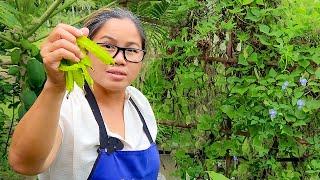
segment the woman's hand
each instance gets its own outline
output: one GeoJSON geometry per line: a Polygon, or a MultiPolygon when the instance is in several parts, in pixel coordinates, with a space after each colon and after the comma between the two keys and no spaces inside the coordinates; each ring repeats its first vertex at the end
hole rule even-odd
{"type": "Polygon", "coordinates": [[[65,83],[64,72],[60,71],[58,68],[62,59],[66,59],[75,62],[79,62],[83,56],[79,48],[76,43],[76,38],[83,36],[87,36],[90,31],[86,28],[78,29],[72,26],[65,24],[58,24],[52,31],[47,38],[42,44],[40,53],[43,59],[44,66],[47,73],[46,87],[56,88],[60,90],[65,90],[65,83]]]}

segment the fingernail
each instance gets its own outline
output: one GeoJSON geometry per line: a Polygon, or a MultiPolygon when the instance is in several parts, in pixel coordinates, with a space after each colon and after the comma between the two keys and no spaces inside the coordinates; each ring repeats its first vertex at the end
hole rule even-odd
{"type": "Polygon", "coordinates": [[[88,36],[89,32],[89,29],[87,27],[83,27],[82,29],[81,27],[81,30],[83,34],[83,35],[88,36]]]}
{"type": "Polygon", "coordinates": [[[78,58],[74,59],[77,61],[75,62],[80,62],[80,59],[78,58]]]}
{"type": "Polygon", "coordinates": [[[81,59],[85,57],[85,56],[81,51],[80,53],[80,57],[81,59]]]}

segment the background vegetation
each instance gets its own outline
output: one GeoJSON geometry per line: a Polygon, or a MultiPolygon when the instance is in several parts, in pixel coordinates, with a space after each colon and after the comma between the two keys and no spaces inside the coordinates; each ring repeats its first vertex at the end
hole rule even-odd
{"type": "Polygon", "coordinates": [[[319,92],[320,88],[320,2],[316,0],[177,0],[149,1],[121,0],[117,1],[101,0],[9,0],[0,2],[0,58],[1,62],[0,77],[0,130],[1,156],[0,177],[7,179],[20,178],[9,169],[7,162],[7,149],[14,126],[34,101],[41,90],[45,79],[45,74],[39,52],[39,45],[48,32],[58,23],[62,22],[81,27],[82,20],[93,11],[104,6],[120,6],[128,8],[141,18],[147,31],[149,43],[148,48],[149,56],[146,60],[144,70],[135,84],[148,98],[152,105],[159,124],[158,142],[162,153],[169,153],[176,161],[178,169],[175,173],[177,177],[185,179],[220,179],[226,177],[233,179],[319,179],[320,167],[320,138],[319,134],[320,108],[319,92]]]}

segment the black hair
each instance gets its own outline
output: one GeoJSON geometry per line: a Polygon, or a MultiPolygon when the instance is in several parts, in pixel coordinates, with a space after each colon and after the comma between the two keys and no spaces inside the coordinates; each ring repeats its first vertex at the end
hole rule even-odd
{"type": "Polygon", "coordinates": [[[146,45],[146,38],[145,33],[142,27],[141,21],[131,12],[127,10],[120,8],[104,8],[106,9],[101,9],[92,14],[85,22],[83,25],[89,29],[89,33],[88,38],[92,39],[99,29],[109,20],[113,18],[120,19],[128,18],[129,19],[133,22],[138,30],[141,37],[142,45],[142,49],[145,49],[146,45]]]}

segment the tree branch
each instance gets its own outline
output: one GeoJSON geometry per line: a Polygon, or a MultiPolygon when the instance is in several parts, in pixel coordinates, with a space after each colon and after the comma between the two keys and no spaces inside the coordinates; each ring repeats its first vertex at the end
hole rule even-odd
{"type": "Polygon", "coordinates": [[[5,66],[12,65],[16,65],[10,62],[0,62],[0,66],[5,66]]]}
{"type": "MultiPolygon", "coordinates": [[[[6,144],[4,154],[3,152],[3,157],[6,155],[9,144],[9,142],[11,135],[11,131],[12,131],[15,118],[15,109],[13,106],[12,111],[12,117],[9,130],[7,136],[6,144]]],[[[14,97],[15,99],[14,92],[12,95],[12,104],[16,103],[15,102],[14,97]]]]}
{"type": "Polygon", "coordinates": [[[54,11],[60,4],[63,1],[61,0],[55,0],[54,2],[46,11],[39,19],[39,23],[35,24],[31,29],[32,30],[28,30],[28,33],[23,36],[26,38],[26,39],[31,36],[34,32],[36,32],[39,27],[47,20],[48,20],[48,17],[49,19],[51,15],[54,11]]]}
{"type": "MultiPolygon", "coordinates": [[[[72,26],[82,22],[88,18],[91,14],[90,14],[86,16],[85,16],[74,22],[70,24],[72,26]]],[[[46,35],[43,35],[35,39],[30,41],[31,42],[36,42],[45,38],[49,35],[48,34],[44,34],[46,35]]],[[[107,5],[101,8],[107,8],[112,6],[117,2],[115,1],[112,2],[107,5]]]]}
{"type": "Polygon", "coordinates": [[[3,55],[1,56],[0,57],[0,66],[13,65],[15,65],[11,62],[11,58],[12,57],[3,55]]]}
{"type": "MultiPolygon", "coordinates": [[[[92,15],[94,12],[93,13],[86,15],[88,16],[83,17],[71,24],[69,25],[74,25],[82,22],[92,15]]],[[[111,7],[116,4],[117,1],[114,1],[110,3],[105,6],[104,6],[99,9],[105,9],[111,7]]]]}
{"type": "MultiPolygon", "coordinates": [[[[219,62],[229,64],[238,64],[238,62],[235,58],[231,58],[227,59],[229,58],[215,57],[208,57],[202,56],[199,58],[206,60],[204,61],[219,62]]],[[[273,61],[269,61],[271,62],[266,62],[266,65],[271,66],[276,66],[274,67],[278,66],[277,62],[273,61]]],[[[254,64],[254,62],[247,62],[250,64],[254,64]]]]}
{"type": "Polygon", "coordinates": [[[158,124],[166,126],[173,126],[175,127],[188,129],[191,128],[196,127],[196,124],[187,124],[189,125],[185,124],[180,124],[175,122],[164,120],[166,121],[159,121],[158,124]]]}
{"type": "Polygon", "coordinates": [[[20,44],[21,43],[17,42],[10,38],[6,36],[1,33],[0,34],[0,40],[4,40],[12,43],[15,45],[19,46],[20,44]]]}
{"type": "Polygon", "coordinates": [[[53,17],[60,12],[71,5],[78,0],[71,0],[73,1],[68,1],[70,2],[66,3],[58,9],[51,14],[50,17],[51,19],[53,17]]]}

